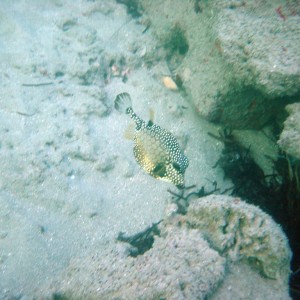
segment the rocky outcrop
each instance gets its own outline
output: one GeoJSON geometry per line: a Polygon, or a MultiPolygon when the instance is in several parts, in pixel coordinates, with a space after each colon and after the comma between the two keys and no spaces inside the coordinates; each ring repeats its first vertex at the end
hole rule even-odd
{"type": "Polygon", "coordinates": [[[135,258],[124,256],[124,251],[113,251],[109,253],[97,253],[83,260],[73,260],[68,270],[55,293],[67,298],[111,299],[203,299],[215,289],[223,278],[225,271],[225,261],[216,251],[212,249],[202,237],[198,230],[189,230],[185,228],[169,227],[164,233],[164,237],[157,237],[152,248],[144,254],[135,258]]]}
{"type": "Polygon", "coordinates": [[[300,159],[300,103],[295,103],[287,106],[286,109],[289,114],[289,116],[284,123],[284,128],[280,136],[278,143],[282,149],[286,151],[288,154],[293,156],[296,158],[300,159]]]}
{"type": "Polygon", "coordinates": [[[244,259],[252,262],[263,274],[269,278],[276,279],[287,283],[290,271],[289,264],[291,253],[288,246],[288,241],[279,225],[274,222],[271,217],[255,206],[247,204],[239,198],[234,198],[227,196],[220,196],[212,195],[200,200],[195,200],[190,204],[187,215],[184,218],[192,228],[197,228],[203,233],[214,249],[217,249],[220,253],[225,254],[233,261],[244,259]]]}
{"type": "Polygon", "coordinates": [[[222,55],[232,67],[236,78],[246,86],[251,86],[255,90],[261,92],[265,98],[272,98],[290,96],[294,95],[300,92],[299,86],[300,82],[300,59],[298,54],[300,33],[299,26],[299,7],[290,3],[282,7],[278,1],[265,1],[258,4],[253,1],[248,1],[240,6],[227,5],[222,8],[218,14],[216,25],[216,32],[218,40],[222,49],[222,55]]]}
{"type": "Polygon", "coordinates": [[[270,118],[284,107],[286,99],[300,93],[300,62],[298,52],[300,45],[300,33],[299,26],[300,12],[296,2],[289,1],[285,4],[279,1],[235,1],[222,0],[211,2],[199,1],[187,2],[177,1],[167,2],[153,1],[149,3],[142,1],[154,28],[163,46],[165,40],[170,40],[169,36],[174,28],[180,26],[181,30],[185,35],[189,50],[183,53],[179,51],[170,58],[170,54],[167,49],[167,58],[169,58],[169,67],[174,76],[181,79],[186,92],[195,106],[197,112],[202,116],[211,121],[222,123],[227,126],[238,129],[253,128],[258,129],[268,122],[270,118]]]}
{"type": "Polygon", "coordinates": [[[129,256],[131,246],[124,244],[117,245],[115,250],[105,253],[96,252],[82,259],[74,259],[60,279],[47,288],[47,293],[69,298],[112,299],[205,299],[209,296],[213,299],[222,299],[222,294],[226,295],[231,288],[233,278],[238,278],[233,289],[241,298],[249,297],[257,299],[289,299],[288,292],[289,265],[291,254],[286,237],[279,226],[270,217],[255,206],[247,204],[240,199],[219,195],[212,195],[202,198],[192,200],[186,215],[178,215],[173,203],[168,211],[168,217],[159,225],[160,235],[156,236],[152,248],[143,254],[136,257],[129,256]]]}

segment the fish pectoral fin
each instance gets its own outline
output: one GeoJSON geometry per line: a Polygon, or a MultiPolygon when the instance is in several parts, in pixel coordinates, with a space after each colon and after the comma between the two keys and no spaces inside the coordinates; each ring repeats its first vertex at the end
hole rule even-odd
{"type": "Polygon", "coordinates": [[[124,135],[125,139],[130,140],[134,140],[135,130],[135,125],[134,123],[130,123],[126,129],[124,133],[124,135]]]}
{"type": "Polygon", "coordinates": [[[166,175],[166,167],[165,163],[158,163],[151,172],[154,177],[165,177],[166,175]]]}

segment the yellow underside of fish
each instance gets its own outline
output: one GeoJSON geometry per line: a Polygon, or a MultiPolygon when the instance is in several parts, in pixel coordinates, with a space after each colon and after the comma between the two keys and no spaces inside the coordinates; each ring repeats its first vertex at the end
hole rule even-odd
{"type": "MultiPolygon", "coordinates": [[[[135,140],[134,153],[135,157],[140,166],[149,174],[156,168],[158,164],[165,164],[169,159],[169,154],[160,142],[158,138],[142,132],[139,132],[135,137],[134,142],[135,140]]],[[[162,177],[160,176],[155,176],[151,174],[152,176],[157,177],[162,177]]]]}

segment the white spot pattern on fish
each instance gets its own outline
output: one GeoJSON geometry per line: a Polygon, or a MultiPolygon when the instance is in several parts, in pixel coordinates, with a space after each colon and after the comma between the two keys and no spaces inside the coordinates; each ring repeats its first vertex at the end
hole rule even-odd
{"type": "Polygon", "coordinates": [[[132,103],[130,95],[127,93],[120,93],[115,100],[115,108],[120,112],[127,114],[135,123],[134,143],[135,143],[133,151],[137,162],[145,171],[155,178],[173,183],[179,188],[184,188],[184,173],[189,164],[188,158],[185,155],[181,149],[175,137],[169,132],[152,122],[151,120],[147,123],[135,114],[132,107],[132,103]]]}

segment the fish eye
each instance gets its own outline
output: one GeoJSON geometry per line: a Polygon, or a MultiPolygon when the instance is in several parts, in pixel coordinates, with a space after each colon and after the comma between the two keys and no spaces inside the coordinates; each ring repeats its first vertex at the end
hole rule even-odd
{"type": "Polygon", "coordinates": [[[181,169],[179,164],[175,162],[172,164],[175,170],[180,171],[181,169]]]}
{"type": "Polygon", "coordinates": [[[152,127],[154,123],[153,122],[152,120],[149,120],[147,124],[147,127],[152,127]]]}

